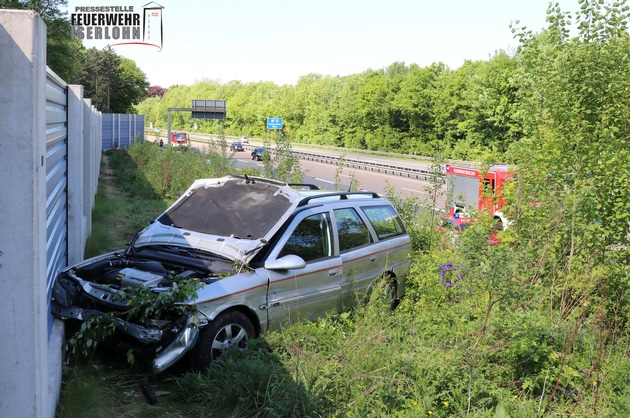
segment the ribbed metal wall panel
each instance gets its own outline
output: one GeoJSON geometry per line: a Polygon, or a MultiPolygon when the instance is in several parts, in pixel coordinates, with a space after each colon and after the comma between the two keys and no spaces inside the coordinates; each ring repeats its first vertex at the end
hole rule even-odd
{"type": "MultiPolygon", "coordinates": [[[[58,272],[67,265],[68,244],[67,219],[67,174],[68,170],[67,163],[67,84],[48,69],[47,75],[46,96],[46,196],[46,224],[47,240],[46,244],[47,258],[47,293],[50,301],[52,290],[52,285],[58,272]]],[[[52,325],[52,316],[49,316],[49,331],[52,325]]]]}
{"type": "Polygon", "coordinates": [[[127,148],[137,141],[144,142],[144,115],[128,114],[102,114],[102,140],[103,150],[127,148]]]}
{"type": "Polygon", "coordinates": [[[144,115],[133,115],[134,119],[134,131],[132,132],[132,136],[133,142],[140,142],[140,143],[144,142],[145,124],[144,115]]]}
{"type": "Polygon", "coordinates": [[[114,136],[113,125],[113,119],[115,115],[111,114],[107,114],[103,113],[102,116],[102,151],[113,149],[113,140],[114,136]]]}
{"type": "Polygon", "coordinates": [[[119,117],[118,131],[118,135],[120,139],[119,143],[121,148],[128,148],[130,144],[130,122],[129,124],[130,119],[129,115],[125,114],[121,114],[119,117]]]}

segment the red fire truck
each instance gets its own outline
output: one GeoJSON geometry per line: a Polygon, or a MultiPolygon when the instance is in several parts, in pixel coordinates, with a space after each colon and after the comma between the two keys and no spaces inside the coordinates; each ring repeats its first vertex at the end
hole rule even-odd
{"type": "Polygon", "coordinates": [[[171,134],[171,145],[174,146],[187,146],[189,143],[189,138],[188,134],[184,131],[172,131],[171,134]]]}
{"type": "Polygon", "coordinates": [[[504,229],[509,223],[501,211],[506,204],[502,192],[505,182],[513,177],[514,173],[508,165],[493,165],[485,172],[477,168],[447,164],[446,169],[447,199],[449,218],[454,219],[476,217],[481,211],[488,211],[497,221],[501,220],[504,229]]]}

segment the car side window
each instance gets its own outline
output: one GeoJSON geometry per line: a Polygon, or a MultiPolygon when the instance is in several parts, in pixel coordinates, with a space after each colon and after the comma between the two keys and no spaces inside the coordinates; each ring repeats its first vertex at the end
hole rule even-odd
{"type": "Polygon", "coordinates": [[[370,206],[361,208],[364,213],[369,220],[380,241],[381,240],[396,236],[405,234],[406,232],[405,228],[400,218],[393,207],[385,205],[386,206],[370,206]]]}
{"type": "Polygon", "coordinates": [[[358,214],[354,208],[344,208],[342,209],[335,209],[334,212],[338,233],[339,247],[340,252],[364,245],[369,244],[371,240],[369,232],[366,225],[358,214]]]}
{"type": "Polygon", "coordinates": [[[333,254],[331,235],[331,229],[329,217],[328,213],[322,213],[310,216],[302,220],[295,229],[280,252],[278,258],[290,254],[298,255],[307,262],[318,259],[332,256],[333,254]]]}

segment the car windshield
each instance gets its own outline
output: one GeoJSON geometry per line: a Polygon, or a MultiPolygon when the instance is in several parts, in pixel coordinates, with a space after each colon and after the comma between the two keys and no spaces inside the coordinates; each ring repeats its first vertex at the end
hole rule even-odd
{"type": "Polygon", "coordinates": [[[289,208],[291,203],[286,196],[278,193],[278,186],[262,182],[248,184],[237,180],[227,181],[223,186],[207,187],[200,187],[192,190],[157,220],[162,224],[197,232],[219,236],[253,240],[264,237],[272,228],[289,208]]]}

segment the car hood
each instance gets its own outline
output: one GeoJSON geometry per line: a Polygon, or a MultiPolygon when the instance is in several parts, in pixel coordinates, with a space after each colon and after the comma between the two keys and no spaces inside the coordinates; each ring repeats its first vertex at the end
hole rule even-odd
{"type": "Polygon", "coordinates": [[[172,245],[203,250],[218,254],[233,260],[247,261],[274,235],[292,213],[300,198],[300,194],[284,183],[256,177],[238,176],[231,175],[221,178],[196,180],[182,196],[150,225],[138,234],[133,243],[134,248],[152,245],[172,245]]]}

